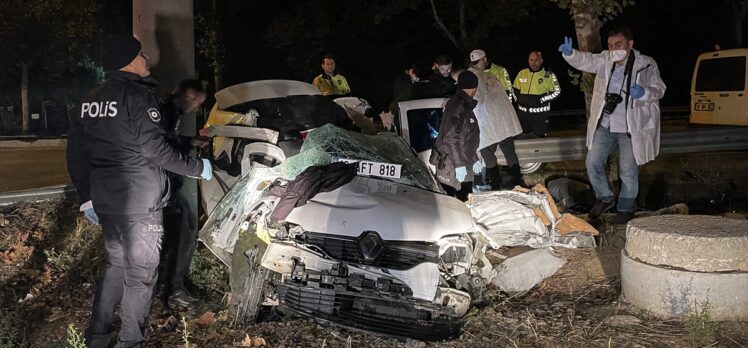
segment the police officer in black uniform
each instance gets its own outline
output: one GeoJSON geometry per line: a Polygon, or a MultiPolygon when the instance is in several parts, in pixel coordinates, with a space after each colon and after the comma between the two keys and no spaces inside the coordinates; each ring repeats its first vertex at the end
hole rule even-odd
{"type": "Polygon", "coordinates": [[[121,328],[118,335],[116,347],[142,347],[145,340],[163,233],[162,208],[168,201],[170,190],[165,170],[181,175],[207,179],[213,178],[210,162],[183,155],[167,143],[157,102],[144,78],[150,74],[146,55],[142,52],[140,42],[131,36],[107,35],[104,41],[104,68],[107,73],[107,80],[88,94],[82,103],[79,116],[72,117],[68,140],[67,158],[69,173],[83,202],[81,210],[92,222],[101,224],[108,256],[107,265],[95,295],[91,317],[85,336],[88,347],[108,347],[113,337],[112,324],[116,305],[120,305],[121,328]]]}

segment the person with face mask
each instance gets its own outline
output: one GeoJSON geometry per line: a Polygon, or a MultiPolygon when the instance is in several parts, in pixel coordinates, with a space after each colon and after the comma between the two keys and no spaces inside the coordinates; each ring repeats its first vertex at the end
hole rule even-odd
{"type": "Polygon", "coordinates": [[[618,212],[616,222],[625,225],[634,215],[635,203],[638,193],[638,167],[654,159],[659,152],[660,132],[660,112],[659,101],[664,95],[666,88],[654,59],[633,49],[634,41],[630,29],[623,27],[612,29],[607,37],[608,49],[598,54],[578,51],[572,48],[572,38],[566,37],[559,49],[564,58],[571,66],[582,71],[596,74],[587,128],[586,145],[588,149],[586,164],[588,175],[596,197],[596,202],[589,214],[589,218],[596,218],[615,206],[618,212]],[[613,193],[609,187],[605,167],[608,158],[614,149],[618,149],[621,189],[616,205],[613,193]]]}
{"type": "Polygon", "coordinates": [[[543,60],[542,55],[539,51],[534,51],[529,54],[528,61],[529,68],[521,70],[516,77],[513,85],[517,99],[518,114],[522,127],[524,133],[532,133],[541,138],[546,136],[548,128],[548,113],[551,108],[550,102],[555,99],[560,95],[561,91],[556,75],[543,67],[543,60]]]}
{"type": "Polygon", "coordinates": [[[321,66],[323,71],[323,73],[314,78],[312,84],[321,91],[322,95],[329,96],[331,95],[336,96],[347,96],[351,94],[351,90],[346,79],[343,75],[337,73],[335,59],[331,54],[328,54],[323,57],[321,66]]]}

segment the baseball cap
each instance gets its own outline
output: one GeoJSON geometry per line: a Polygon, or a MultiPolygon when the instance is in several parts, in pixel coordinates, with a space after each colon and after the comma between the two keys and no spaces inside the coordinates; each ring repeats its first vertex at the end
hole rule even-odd
{"type": "Polygon", "coordinates": [[[476,49],[472,51],[469,56],[471,62],[477,61],[486,56],[486,54],[483,50],[479,49],[476,49]]]}

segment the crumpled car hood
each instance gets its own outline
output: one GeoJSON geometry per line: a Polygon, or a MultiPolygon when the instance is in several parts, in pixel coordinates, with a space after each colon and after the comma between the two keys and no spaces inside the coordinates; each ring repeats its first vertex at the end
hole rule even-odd
{"type": "Polygon", "coordinates": [[[366,231],[376,231],[383,240],[433,242],[447,235],[476,232],[467,205],[452,197],[384,180],[364,177],[356,177],[350,182],[331,192],[318,193],[304,205],[293,209],[285,220],[298,225],[307,231],[355,237],[366,231]]]}

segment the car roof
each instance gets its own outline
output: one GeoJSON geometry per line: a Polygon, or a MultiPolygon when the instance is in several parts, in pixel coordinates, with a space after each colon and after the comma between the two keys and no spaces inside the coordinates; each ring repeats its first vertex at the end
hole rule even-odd
{"type": "Polygon", "coordinates": [[[262,80],[243,83],[231,86],[218,91],[215,95],[217,105],[219,109],[225,109],[235,105],[257,100],[278,98],[297,95],[321,95],[320,91],[311,84],[305,82],[289,80],[262,80]]]}

